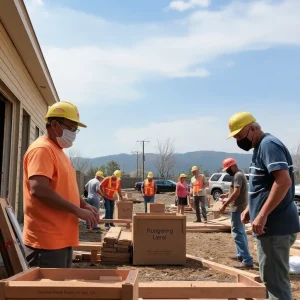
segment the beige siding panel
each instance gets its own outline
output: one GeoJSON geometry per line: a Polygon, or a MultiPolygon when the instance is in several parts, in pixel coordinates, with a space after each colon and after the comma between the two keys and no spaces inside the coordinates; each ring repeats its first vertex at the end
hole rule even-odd
{"type": "Polygon", "coordinates": [[[4,84],[18,100],[20,104],[14,109],[20,109],[19,113],[20,117],[19,120],[12,120],[17,124],[21,123],[18,132],[19,136],[14,136],[15,140],[11,147],[16,147],[17,153],[18,153],[17,158],[14,157],[10,159],[17,159],[17,164],[15,164],[15,169],[11,171],[10,177],[16,178],[16,188],[14,192],[15,208],[17,209],[18,194],[19,188],[19,175],[22,170],[20,169],[21,155],[22,124],[22,109],[24,108],[30,116],[31,121],[29,143],[31,144],[35,139],[36,125],[41,131],[45,132],[45,126],[44,117],[47,111],[48,106],[44,100],[37,86],[36,86],[17,51],[14,46],[3,25],[0,20],[0,79],[4,84]]]}

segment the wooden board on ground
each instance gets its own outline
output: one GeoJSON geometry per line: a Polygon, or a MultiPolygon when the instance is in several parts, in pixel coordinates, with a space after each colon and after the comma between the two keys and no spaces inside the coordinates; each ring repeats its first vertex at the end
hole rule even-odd
{"type": "Polygon", "coordinates": [[[118,244],[119,244],[123,245],[121,244],[127,245],[132,243],[132,233],[130,232],[126,232],[122,231],[118,240],[118,244]]]}
{"type": "Polygon", "coordinates": [[[187,254],[186,257],[195,261],[202,263],[202,265],[217,271],[223,272],[227,274],[237,276],[237,275],[241,275],[246,277],[250,279],[255,281],[260,282],[260,276],[257,274],[252,273],[247,271],[241,270],[217,263],[212,261],[197,257],[187,254]]]}
{"type": "Polygon", "coordinates": [[[210,232],[230,232],[231,230],[231,226],[220,224],[216,224],[212,222],[208,221],[208,223],[200,223],[187,222],[186,231],[189,232],[203,232],[201,233],[210,232]]]}

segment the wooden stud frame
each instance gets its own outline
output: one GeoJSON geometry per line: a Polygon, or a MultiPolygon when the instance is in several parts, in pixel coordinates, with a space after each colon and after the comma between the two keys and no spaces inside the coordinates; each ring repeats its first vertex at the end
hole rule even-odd
{"type": "Polygon", "coordinates": [[[4,199],[0,198],[0,226],[5,245],[12,267],[14,274],[16,274],[24,271],[28,269],[28,267],[19,245],[15,236],[15,235],[14,231],[12,227],[6,211],[7,203],[8,202],[4,199]]]}

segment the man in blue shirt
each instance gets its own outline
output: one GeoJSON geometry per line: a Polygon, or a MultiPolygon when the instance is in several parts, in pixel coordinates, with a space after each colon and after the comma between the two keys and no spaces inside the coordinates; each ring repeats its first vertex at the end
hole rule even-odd
{"type": "Polygon", "coordinates": [[[295,189],[293,164],[291,156],[288,150],[282,142],[277,138],[268,133],[264,133],[254,117],[249,113],[243,111],[232,116],[229,121],[230,137],[234,137],[239,147],[245,151],[254,148],[251,165],[249,171],[249,204],[241,216],[243,223],[251,222],[253,233],[256,238],[260,273],[261,279],[266,286],[269,300],[293,300],[289,278],[289,258],[290,248],[295,242],[297,233],[300,231],[299,218],[297,210],[293,200],[295,189]]]}

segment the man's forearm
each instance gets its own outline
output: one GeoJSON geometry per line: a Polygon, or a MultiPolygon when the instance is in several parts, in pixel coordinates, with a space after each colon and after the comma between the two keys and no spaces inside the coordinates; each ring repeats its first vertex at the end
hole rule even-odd
{"type": "Polygon", "coordinates": [[[80,208],[84,208],[87,204],[85,200],[81,197],[80,198],[80,208]]]}
{"type": "Polygon", "coordinates": [[[232,194],[224,204],[227,206],[228,205],[236,200],[239,195],[239,191],[234,191],[232,194]]]}
{"type": "MultiPolygon", "coordinates": [[[[77,214],[79,207],[68,201],[64,199],[54,191],[51,187],[47,186],[37,186],[30,189],[33,196],[34,197],[45,204],[47,206],[58,210],[67,212],[72,214],[77,215],[77,214]]],[[[80,202],[80,207],[81,205],[81,200],[80,202]]]]}
{"type": "Polygon", "coordinates": [[[288,189],[290,188],[290,184],[282,183],[278,183],[275,181],[272,187],[269,195],[265,203],[261,209],[259,215],[263,216],[261,217],[267,216],[278,206],[283,199],[287,193],[288,189]]]}

